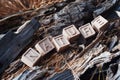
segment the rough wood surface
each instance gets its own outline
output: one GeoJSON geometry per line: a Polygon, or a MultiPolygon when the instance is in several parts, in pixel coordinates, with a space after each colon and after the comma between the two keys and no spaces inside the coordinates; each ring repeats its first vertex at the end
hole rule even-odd
{"type": "Polygon", "coordinates": [[[8,32],[7,32],[5,36],[0,40],[0,50],[1,48],[0,53],[0,58],[6,50],[6,49],[10,47],[12,45],[9,46],[8,44],[12,41],[10,40],[14,40],[12,39],[16,37],[16,34],[11,31],[10,31],[8,32]],[[3,44],[4,44],[4,45],[3,46],[3,44]]]}
{"type": "MultiPolygon", "coordinates": [[[[66,68],[71,70],[74,77],[77,79],[89,80],[89,79],[93,80],[97,80],[99,77],[100,76],[95,74],[103,73],[107,71],[107,69],[101,69],[101,67],[96,65],[96,62],[98,62],[98,65],[105,62],[105,64],[107,64],[108,67],[113,60],[111,60],[113,58],[109,58],[117,52],[113,52],[109,53],[109,56],[101,57],[100,54],[101,54],[105,51],[109,51],[109,49],[117,44],[118,43],[114,44],[114,38],[112,42],[111,37],[115,36],[116,34],[119,40],[120,36],[119,38],[120,33],[119,32],[120,28],[117,26],[120,26],[119,23],[119,18],[118,21],[111,20],[114,21],[109,23],[114,25],[110,26],[112,25],[108,26],[108,29],[105,29],[104,32],[101,32],[94,36],[86,40],[85,40],[81,37],[76,41],[71,44],[69,49],[64,52],[60,53],[55,53],[57,52],[53,51],[49,54],[48,54],[43,57],[42,58],[38,64],[38,66],[42,66],[42,69],[50,68],[52,71],[52,72],[53,73],[42,76],[44,78],[39,79],[38,77],[38,80],[42,80],[40,79],[46,80],[46,78],[51,77],[55,77],[52,75],[58,73],[63,70],[63,72],[66,68]],[[90,61],[91,61],[94,63],[90,65],[92,66],[88,66],[90,61]],[[102,62],[99,62],[100,58],[99,57],[103,58],[102,59],[102,62]],[[108,60],[107,62],[105,59],[105,58],[108,60]],[[113,45],[108,45],[111,44],[113,45]]],[[[33,42],[33,44],[37,43],[40,40],[49,35],[55,36],[60,34],[64,27],[66,27],[69,25],[73,24],[77,26],[77,29],[79,26],[91,21],[93,18],[92,14],[95,9],[96,11],[96,5],[100,4],[102,3],[106,5],[106,1],[104,0],[88,0],[88,2],[84,2],[81,4],[77,2],[82,1],[80,0],[76,0],[78,1],[74,1],[71,3],[67,3],[66,5],[66,2],[58,6],[54,5],[49,8],[45,9],[47,10],[40,11],[36,17],[39,19],[42,25],[42,26],[39,30],[35,39],[33,42]],[[91,15],[86,15],[89,14],[91,15]],[[78,17],[79,15],[79,19],[78,17]]],[[[24,65],[26,68],[12,68],[15,64],[14,64],[8,68],[5,72],[4,75],[6,74],[6,76],[1,77],[4,79],[11,79],[12,76],[16,77],[17,76],[24,71],[29,68],[24,65]],[[12,70],[10,74],[9,71],[11,68],[13,69],[12,70]]],[[[101,77],[104,77],[105,79],[106,75],[105,75],[101,77]]],[[[107,15],[111,16],[111,15],[107,13],[107,15]]],[[[118,60],[120,58],[114,58],[118,60]]],[[[102,7],[104,7],[103,4],[102,7]]],[[[104,65],[102,66],[103,68],[104,66],[104,65]]],[[[38,76],[36,75],[35,75],[36,77],[38,76]]],[[[58,75],[58,76],[62,77],[59,75],[58,75]]],[[[112,62],[115,63],[117,62],[112,62]]]]}
{"type": "MultiPolygon", "coordinates": [[[[32,37],[34,34],[34,33],[40,26],[39,22],[34,19],[33,19],[26,25],[25,26],[18,34],[17,32],[15,37],[13,36],[9,36],[9,35],[10,34],[6,34],[6,37],[8,35],[7,39],[8,38],[7,40],[12,40],[10,41],[6,41],[5,39],[5,42],[3,44],[5,43],[7,45],[3,45],[3,49],[4,48],[2,52],[0,54],[2,54],[2,56],[0,58],[0,65],[1,63],[0,69],[0,73],[4,71],[4,68],[5,70],[7,66],[18,56],[22,49],[23,49],[27,46],[25,45],[28,45],[32,39],[32,37]]],[[[0,41],[4,41],[4,39],[6,38],[4,38],[0,41]]]]}

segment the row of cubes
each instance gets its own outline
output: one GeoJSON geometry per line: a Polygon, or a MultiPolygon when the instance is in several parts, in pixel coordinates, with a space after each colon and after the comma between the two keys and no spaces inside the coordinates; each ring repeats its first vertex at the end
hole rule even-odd
{"type": "Polygon", "coordinates": [[[22,61],[23,62],[30,67],[33,67],[37,61],[42,57],[40,56],[43,56],[51,51],[52,51],[55,47],[58,52],[65,50],[68,46],[69,46],[71,42],[78,38],[80,34],[86,39],[96,34],[95,30],[99,32],[99,31],[103,29],[108,22],[106,19],[101,16],[96,17],[91,23],[88,23],[80,27],[79,30],[73,25],[71,25],[63,29],[62,35],[58,35],[58,36],[52,38],[52,39],[49,37],[47,37],[40,41],[35,45],[36,50],[35,50],[31,48],[28,49],[23,55],[21,59],[22,61]]]}

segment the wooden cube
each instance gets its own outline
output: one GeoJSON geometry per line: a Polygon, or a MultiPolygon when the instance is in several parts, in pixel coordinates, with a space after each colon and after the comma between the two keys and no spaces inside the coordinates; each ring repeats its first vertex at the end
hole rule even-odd
{"type": "Polygon", "coordinates": [[[32,67],[34,66],[36,62],[40,59],[41,55],[35,50],[31,48],[29,48],[22,56],[21,61],[27,65],[27,66],[32,67]]]}
{"type": "Polygon", "coordinates": [[[77,38],[79,37],[80,33],[74,25],[71,25],[63,29],[63,36],[69,40],[71,42],[77,38]]]}
{"type": "Polygon", "coordinates": [[[63,35],[58,35],[60,36],[53,37],[53,42],[58,52],[60,52],[64,50],[68,47],[70,43],[69,42],[63,35]]]}
{"type": "Polygon", "coordinates": [[[79,29],[81,33],[85,39],[90,37],[96,34],[95,33],[95,32],[90,23],[88,23],[84,25],[79,28],[79,29]]]}
{"type": "Polygon", "coordinates": [[[91,23],[93,27],[94,28],[99,32],[100,31],[105,28],[105,27],[108,22],[106,19],[101,16],[99,16],[95,18],[91,23]]]}
{"type": "Polygon", "coordinates": [[[43,55],[47,54],[48,53],[55,48],[51,41],[50,41],[49,37],[47,37],[37,43],[35,46],[35,47],[38,51],[40,53],[43,55]]]}

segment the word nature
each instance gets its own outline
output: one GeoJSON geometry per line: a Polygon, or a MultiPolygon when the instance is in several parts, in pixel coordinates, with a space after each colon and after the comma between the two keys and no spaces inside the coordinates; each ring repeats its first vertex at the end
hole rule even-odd
{"type": "Polygon", "coordinates": [[[108,22],[106,19],[101,16],[96,17],[93,21],[90,22],[92,23],[88,23],[82,26],[78,29],[73,25],[71,25],[67,27],[64,28],[61,35],[56,36],[51,39],[48,37],[47,37],[40,41],[35,45],[35,49],[30,48],[23,54],[21,59],[22,61],[23,62],[30,67],[33,67],[37,61],[42,57],[40,56],[43,56],[48,53],[54,49],[56,49],[58,53],[59,52],[60,52],[68,48],[71,42],[72,42],[76,39],[81,35],[86,39],[96,34],[95,30],[99,32],[100,31],[105,27],[108,22]]]}

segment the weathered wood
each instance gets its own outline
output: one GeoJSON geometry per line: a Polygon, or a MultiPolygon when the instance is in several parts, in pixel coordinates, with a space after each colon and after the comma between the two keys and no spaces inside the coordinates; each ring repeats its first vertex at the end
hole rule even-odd
{"type": "MultiPolygon", "coordinates": [[[[80,69],[81,70],[81,67],[80,67],[81,66],[81,63],[80,60],[78,60],[79,62],[78,64],[76,60],[77,58],[76,58],[76,55],[80,55],[80,54],[76,54],[74,58],[71,58],[75,64],[71,65],[71,66],[75,66],[76,69],[74,69],[76,72],[81,73],[78,71],[80,69]],[[80,66],[79,65],[80,65],[80,66]]],[[[95,40],[95,42],[91,43],[92,45],[91,45],[85,48],[84,52],[82,52],[83,53],[86,54],[87,51],[93,47],[93,45],[95,45],[97,41],[97,42],[103,38],[97,38],[97,40],[95,40]]],[[[58,26],[55,26],[54,31],[53,30],[51,30],[51,33],[55,34],[55,33],[59,33],[61,31],[61,27],[58,26]]],[[[86,58],[88,60],[85,60],[87,64],[87,61],[89,61],[90,58],[92,58],[92,56],[88,56],[88,59],[86,58]]],[[[60,18],[62,17],[62,18],[66,18],[67,15],[67,11],[64,17],[64,14],[60,18]]],[[[75,21],[76,22],[78,18],[77,19],[75,14],[75,20],[72,20],[70,19],[73,22],[75,21]]],[[[79,23],[80,23],[85,20],[82,18],[79,23]]],[[[58,23],[57,21],[56,24],[58,25],[59,24],[61,23],[62,24],[62,21],[58,23]]],[[[74,13],[74,11],[76,11],[76,7],[75,10],[71,13],[72,14],[74,13]]],[[[57,62],[56,62],[51,63],[51,65],[52,65],[57,62]]],[[[69,21],[69,19],[68,20],[67,19],[65,19],[66,21],[69,21]]],[[[48,62],[47,64],[44,65],[48,65],[49,64],[50,65],[48,62]]],[[[70,15],[74,19],[73,17],[74,17],[74,15],[73,16],[70,15]]],[[[66,54],[68,58],[68,54],[66,54]]],[[[51,27],[50,25],[47,26],[51,27]]],[[[68,9],[71,9],[71,8],[68,8],[68,9]]],[[[42,38],[44,35],[42,35],[42,38]]],[[[77,53],[77,51],[74,52],[77,53]]],[[[53,59],[50,59],[50,60],[53,60],[53,59]]],[[[58,59],[55,59],[55,61],[58,59]]],[[[59,62],[57,61],[59,65],[59,62]]],[[[86,66],[86,64],[83,65],[83,66],[85,65],[86,66]]],[[[66,23],[64,25],[66,25],[66,23]]],[[[71,10],[72,11],[73,9],[71,10]]],[[[49,10],[48,11],[49,12],[49,10]]],[[[82,13],[82,11],[81,12],[82,13]]],[[[64,19],[63,20],[64,21],[64,19]]],[[[77,49],[79,49],[77,48],[77,49]]],[[[48,60],[49,61],[49,59],[48,60]]],[[[43,65],[43,66],[45,66],[43,65]]],[[[48,67],[50,67],[48,66],[48,67]]],[[[58,68],[60,68],[58,67],[58,68]]],[[[10,74],[10,75],[12,75],[10,74]]],[[[82,8],[81,8],[82,9],[82,8]]],[[[86,9],[85,9],[86,10],[86,9]]],[[[64,11],[64,10],[63,10],[64,11]]],[[[84,11],[84,10],[83,10],[84,11]]],[[[50,11],[51,12],[51,11],[50,11]]],[[[70,11],[69,11],[70,12],[70,11]]],[[[76,12],[77,13],[77,12],[76,12]]],[[[69,16],[69,15],[68,15],[69,16]]],[[[69,18],[69,17],[68,18],[69,18]]],[[[88,18],[89,19],[89,18],[88,18]]],[[[63,23],[64,23],[64,22],[63,23]]],[[[69,25],[69,24],[68,24],[69,25]]],[[[46,29],[46,28],[45,28],[46,29]]],[[[83,57],[83,56],[82,56],[83,57]]],[[[85,56],[86,57],[86,56],[85,56]]],[[[44,67],[45,68],[45,67],[44,67]]],[[[72,68],[71,68],[72,69],[72,68]]],[[[87,68],[86,69],[87,69],[87,68]]],[[[83,71],[82,71],[83,72],[83,71]]],[[[30,76],[29,77],[30,77],[30,76]]]]}
{"type": "Polygon", "coordinates": [[[30,70],[31,69],[27,70],[26,70],[15,78],[11,80],[43,80],[41,79],[47,72],[48,74],[48,70],[46,69],[42,69],[42,71],[40,67],[34,67],[30,70]]]}
{"type": "Polygon", "coordinates": [[[68,69],[69,70],[66,70],[60,73],[58,73],[51,77],[49,80],[74,80],[74,77],[72,71],[68,69]]]}
{"type": "Polygon", "coordinates": [[[108,68],[106,80],[120,80],[120,64],[114,64],[110,65],[109,70],[108,68]]]}
{"type": "Polygon", "coordinates": [[[7,32],[5,36],[0,40],[0,58],[6,50],[6,49],[10,47],[11,45],[9,47],[9,44],[13,39],[14,38],[16,37],[16,34],[11,31],[7,32]]]}
{"type": "MultiPolygon", "coordinates": [[[[24,63],[19,59],[18,59],[14,61],[9,65],[9,68],[5,70],[5,74],[2,75],[4,76],[8,76],[6,75],[12,74],[16,72],[22,68],[23,66],[24,68],[24,63]]],[[[24,70],[23,69],[23,71],[24,71],[24,70]]]]}
{"type": "Polygon", "coordinates": [[[0,34],[0,40],[6,35],[4,34],[0,34]]]}
{"type": "Polygon", "coordinates": [[[26,25],[25,26],[21,32],[15,34],[18,36],[14,37],[13,41],[12,39],[11,42],[5,44],[8,44],[9,48],[5,48],[5,52],[1,53],[0,54],[4,54],[0,57],[0,64],[3,66],[0,66],[0,73],[3,72],[6,67],[17,57],[22,50],[23,48],[24,50],[25,46],[29,44],[29,43],[32,39],[32,37],[35,32],[40,26],[39,22],[37,20],[33,19],[30,21],[31,22],[26,25]]]}
{"type": "Polygon", "coordinates": [[[115,4],[117,4],[119,0],[106,0],[108,1],[104,1],[101,5],[100,3],[97,7],[96,5],[97,8],[94,12],[93,14],[95,17],[104,13],[109,10],[115,6],[115,4]]]}

